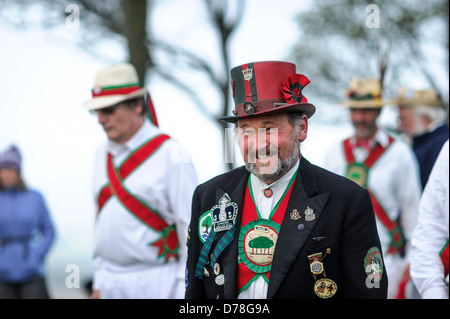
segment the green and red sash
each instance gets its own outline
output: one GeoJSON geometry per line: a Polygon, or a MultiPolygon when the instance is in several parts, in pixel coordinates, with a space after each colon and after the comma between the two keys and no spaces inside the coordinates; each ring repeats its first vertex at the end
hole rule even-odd
{"type": "Polygon", "coordinates": [[[387,147],[385,148],[379,143],[372,149],[363,163],[356,162],[353,153],[353,147],[349,138],[343,142],[347,165],[346,177],[353,180],[361,186],[366,188],[368,190],[371,197],[376,217],[383,224],[390,234],[391,240],[387,253],[393,253],[397,252],[402,253],[405,245],[405,239],[401,227],[397,221],[392,221],[389,217],[380,203],[368,187],[368,174],[370,169],[381,156],[387,148],[391,145],[394,140],[392,137],[389,137],[389,142],[387,147]]]}
{"type": "Polygon", "coordinates": [[[440,253],[440,257],[442,262],[444,266],[445,278],[449,273],[449,241],[448,238],[446,243],[443,247],[440,253]]]}
{"type": "Polygon", "coordinates": [[[237,287],[238,294],[247,289],[260,275],[268,284],[270,277],[270,273],[272,262],[273,254],[280,229],[287,207],[297,173],[297,171],[290,181],[284,193],[272,211],[268,219],[263,219],[260,214],[255,204],[252,192],[251,180],[250,175],[247,185],[244,198],[238,246],[238,250],[240,259],[238,266],[237,287]]]}
{"type": "Polygon", "coordinates": [[[159,248],[158,253],[158,258],[164,257],[166,261],[171,257],[178,259],[178,251],[179,245],[175,227],[174,225],[168,225],[158,212],[132,194],[123,184],[123,180],[127,177],[139,166],[147,159],[170,137],[163,134],[155,137],[150,140],[131,154],[122,164],[118,169],[115,168],[112,155],[108,153],[107,162],[107,171],[109,182],[102,190],[98,198],[98,202],[99,212],[109,198],[115,195],[125,208],[145,224],[157,232],[161,233],[161,237],[149,245],[159,248]]]}

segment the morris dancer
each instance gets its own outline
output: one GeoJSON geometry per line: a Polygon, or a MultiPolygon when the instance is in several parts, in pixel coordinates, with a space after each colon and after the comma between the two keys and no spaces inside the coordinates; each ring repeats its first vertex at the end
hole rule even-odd
{"type": "Polygon", "coordinates": [[[136,70],[129,64],[121,64],[99,71],[92,92],[92,99],[85,103],[85,107],[97,114],[98,120],[107,135],[108,141],[100,147],[96,155],[94,175],[94,192],[98,210],[95,227],[94,249],[95,259],[94,267],[93,298],[183,298],[186,255],[186,240],[192,194],[198,181],[187,151],[157,127],[156,115],[147,89],[139,86],[136,70]]]}
{"type": "Polygon", "coordinates": [[[395,139],[377,125],[377,119],[385,102],[381,96],[381,87],[378,79],[370,78],[353,78],[347,93],[347,100],[342,104],[350,109],[351,120],[356,133],[342,142],[332,146],[326,156],[324,167],[336,173],[347,177],[368,190],[371,196],[377,220],[378,231],[384,254],[386,271],[389,277],[389,285],[388,298],[396,298],[399,291],[399,286],[405,272],[407,278],[408,254],[412,232],[416,224],[421,189],[418,164],[413,152],[406,144],[399,139],[395,139]]]}

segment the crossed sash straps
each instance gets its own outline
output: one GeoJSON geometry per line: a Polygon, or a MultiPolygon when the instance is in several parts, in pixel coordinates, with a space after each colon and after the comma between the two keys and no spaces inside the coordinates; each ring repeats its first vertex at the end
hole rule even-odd
{"type": "Polygon", "coordinates": [[[174,225],[168,225],[158,212],[145,204],[126,189],[122,182],[139,166],[155,152],[164,142],[170,138],[168,135],[162,134],[151,139],[131,154],[121,165],[118,169],[115,168],[112,155],[108,153],[107,160],[107,171],[109,182],[110,183],[103,187],[98,197],[98,214],[106,203],[114,194],[127,210],[148,226],[157,232],[161,233],[161,237],[149,245],[159,248],[158,254],[158,258],[164,257],[166,262],[171,256],[178,260],[178,251],[179,245],[175,227],[174,225]]]}
{"type": "MultiPolygon", "coordinates": [[[[365,187],[369,192],[373,205],[375,214],[378,219],[385,226],[389,233],[391,240],[387,253],[393,254],[397,252],[403,254],[405,239],[401,227],[397,221],[392,221],[380,203],[368,187],[368,171],[381,156],[394,140],[392,137],[389,137],[389,145],[385,148],[378,143],[375,148],[371,150],[365,161],[362,163],[356,163],[355,159],[352,152],[352,146],[349,138],[343,141],[344,149],[347,162],[349,168],[353,165],[362,165],[366,171],[367,177],[364,182],[359,186],[365,187]]],[[[348,178],[352,177],[347,176],[348,178]]]]}

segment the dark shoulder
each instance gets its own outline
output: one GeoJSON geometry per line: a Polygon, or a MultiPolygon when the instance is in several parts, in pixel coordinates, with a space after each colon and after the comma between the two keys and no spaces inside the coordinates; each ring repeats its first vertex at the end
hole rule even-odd
{"type": "Polygon", "coordinates": [[[249,174],[245,167],[246,166],[241,166],[232,170],[216,176],[205,182],[197,186],[197,189],[201,191],[207,189],[216,188],[214,187],[220,186],[218,187],[223,187],[227,185],[231,182],[236,180],[237,178],[241,178],[244,176],[249,174]]]}

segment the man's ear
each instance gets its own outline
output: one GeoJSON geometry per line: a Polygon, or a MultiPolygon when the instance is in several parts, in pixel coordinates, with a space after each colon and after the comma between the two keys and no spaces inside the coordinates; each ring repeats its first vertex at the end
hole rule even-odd
{"type": "Polygon", "coordinates": [[[303,114],[300,128],[297,134],[297,137],[300,142],[302,142],[307,138],[308,124],[308,119],[306,115],[304,114],[303,114]]]}

